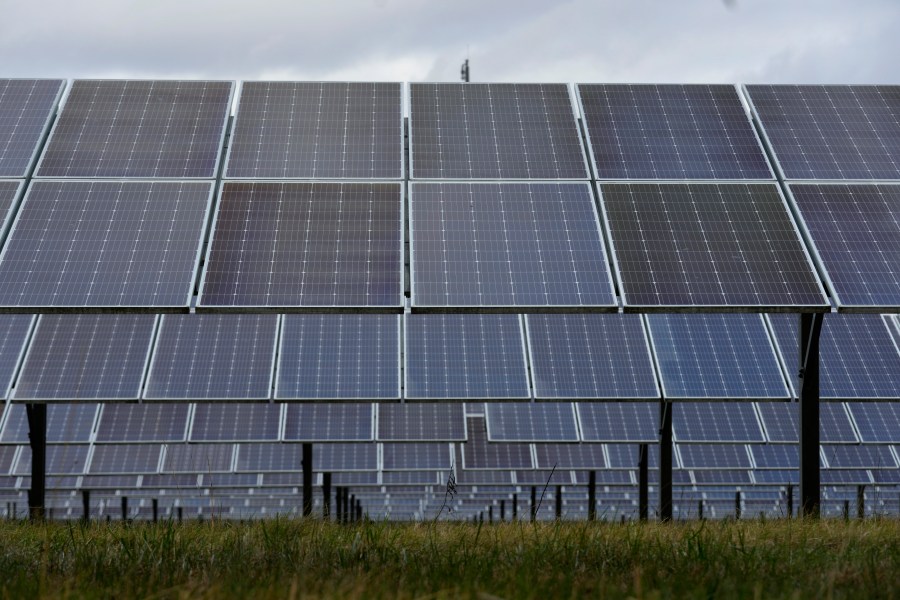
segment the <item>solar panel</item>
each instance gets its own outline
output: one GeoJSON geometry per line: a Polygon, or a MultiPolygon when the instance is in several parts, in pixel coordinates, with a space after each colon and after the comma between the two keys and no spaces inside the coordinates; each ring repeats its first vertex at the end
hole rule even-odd
{"type": "Polygon", "coordinates": [[[139,396],[157,317],[153,315],[67,314],[63,315],[42,315],[38,322],[13,394],[15,400],[136,400],[139,396]]]}
{"type": "Polygon", "coordinates": [[[761,427],[752,403],[690,402],[678,402],[672,404],[673,415],[672,419],[674,437],[679,442],[730,442],[735,443],[764,442],[765,440],[761,427]]]}
{"type": "Polygon", "coordinates": [[[189,440],[193,442],[249,442],[278,441],[281,424],[281,406],[273,404],[245,404],[241,403],[215,404],[196,404],[189,440]]]}
{"type": "MultiPolygon", "coordinates": [[[[47,411],[47,419],[46,434],[48,443],[65,443],[69,444],[90,442],[94,427],[94,423],[98,408],[98,404],[74,404],[62,403],[48,406],[47,411]]],[[[10,443],[29,444],[29,426],[27,421],[26,406],[19,404],[10,404],[7,409],[7,413],[0,438],[0,443],[10,443]]]]}
{"type": "Polygon", "coordinates": [[[531,372],[535,390],[535,397],[541,399],[635,399],[660,398],[647,337],[640,316],[621,314],[539,314],[526,316],[531,372]]]}
{"type": "MultiPolygon", "coordinates": [[[[333,443],[331,444],[315,444],[313,448],[313,469],[317,472],[350,471],[377,471],[377,448],[375,444],[346,443],[333,443]]],[[[295,446],[298,451],[301,449],[295,446]]]]}
{"type": "Polygon", "coordinates": [[[848,414],[843,404],[838,402],[823,402],[820,406],[820,441],[823,443],[857,443],[859,442],[848,414]]]}
{"type": "Polygon", "coordinates": [[[833,469],[856,468],[881,469],[895,469],[899,466],[888,445],[834,445],[822,447],[829,468],[833,469]]]}
{"type": "Polygon", "coordinates": [[[35,181],[30,186],[0,257],[0,306],[53,308],[70,307],[148,307],[188,310],[211,199],[212,182],[76,181],[35,181]]]}
{"type": "Polygon", "coordinates": [[[668,180],[691,179],[772,179],[773,175],[735,87],[731,85],[582,85],[577,87],[597,179],[668,180]]]}
{"type": "Polygon", "coordinates": [[[4,240],[6,232],[14,213],[14,208],[17,204],[20,192],[24,189],[24,182],[17,180],[12,180],[8,181],[0,181],[0,241],[4,240]]]}
{"type": "Polygon", "coordinates": [[[247,307],[287,308],[318,307],[400,308],[403,302],[402,269],[403,265],[401,187],[399,183],[308,183],[226,182],[222,188],[198,307],[228,308],[247,307]]]}
{"type": "Polygon", "coordinates": [[[679,444],[675,447],[680,454],[683,469],[748,469],[752,467],[750,458],[745,445],[723,444],[679,444]]]}
{"type": "Polygon", "coordinates": [[[271,397],[278,319],[277,315],[191,315],[163,315],[144,392],[144,399],[204,399],[208,400],[265,399],[271,397]]]}
{"type": "Polygon", "coordinates": [[[757,406],[769,443],[798,443],[799,439],[798,417],[799,413],[799,407],[796,403],[790,402],[779,403],[775,402],[760,402],[757,406]]]}
{"type": "Polygon", "coordinates": [[[492,442],[575,442],[579,441],[573,403],[560,402],[560,403],[487,403],[486,421],[488,440],[492,442]]]}
{"type": "Polygon", "coordinates": [[[659,404],[650,402],[610,402],[582,403],[575,404],[579,419],[583,442],[645,442],[650,443],[658,441],[659,433],[659,404]]]}
{"type": "Polygon", "coordinates": [[[255,444],[241,444],[237,446],[236,471],[256,473],[265,472],[277,472],[302,471],[302,451],[300,446],[288,444],[257,443],[255,444]]]}
{"type": "Polygon", "coordinates": [[[166,446],[162,471],[166,473],[199,473],[230,472],[232,468],[233,455],[235,446],[231,444],[170,444],[166,446]]]}
{"type": "Polygon", "coordinates": [[[800,463],[799,446],[795,444],[769,444],[767,445],[751,445],[750,449],[753,456],[756,469],[796,469],[800,463]]]}
{"type": "Polygon", "coordinates": [[[786,399],[791,397],[761,315],[749,314],[672,314],[646,316],[650,337],[656,356],[664,397],[671,399],[786,399]]]}
{"type": "Polygon", "coordinates": [[[36,155],[40,144],[47,130],[65,84],[65,80],[55,79],[0,79],[0,177],[27,177],[36,155]]]}
{"type": "Polygon", "coordinates": [[[0,475],[6,476],[10,474],[13,467],[14,460],[18,449],[16,446],[0,446],[0,475]]]}
{"type": "Polygon", "coordinates": [[[827,280],[840,310],[871,310],[879,308],[897,309],[900,305],[900,185],[793,184],[788,188],[801,217],[801,222],[812,241],[813,249],[826,272],[827,280]]]}
{"type": "Polygon", "coordinates": [[[283,317],[279,353],[275,397],[281,399],[400,399],[400,315],[342,315],[287,315],[283,317]]]}
{"type": "Polygon", "coordinates": [[[119,405],[107,404],[103,406],[97,429],[96,442],[125,443],[147,443],[182,442],[186,440],[190,405],[180,404],[123,404],[119,405]]]}
{"type": "MultiPolygon", "coordinates": [[[[825,315],[820,336],[820,397],[824,399],[848,399],[887,400],[900,398],[900,354],[885,322],[880,315],[851,314],[825,315]]],[[[789,315],[768,315],[782,357],[790,372],[796,372],[798,361],[798,317],[789,315]]]]}
{"type": "Polygon", "coordinates": [[[895,86],[797,85],[751,85],[746,87],[755,113],[785,179],[832,179],[837,180],[870,179],[900,179],[900,87],[895,86]]]}
{"type": "MultiPolygon", "coordinates": [[[[697,485],[708,485],[717,486],[726,485],[730,486],[739,485],[750,485],[752,482],[750,471],[746,470],[697,470],[691,472],[697,485]]],[[[719,502],[724,513],[730,516],[732,504],[728,502],[719,502]]],[[[712,510],[715,511],[715,505],[712,510]]]]}
{"type": "Polygon", "coordinates": [[[467,442],[459,445],[462,459],[461,464],[463,470],[490,470],[533,469],[530,445],[522,443],[488,444],[486,426],[483,418],[469,417],[467,421],[467,442]]]}
{"type": "MultiPolygon", "coordinates": [[[[605,444],[609,461],[609,468],[614,469],[630,469],[637,470],[639,463],[639,446],[636,444],[605,444]]],[[[648,469],[658,469],[658,464],[659,452],[651,450],[648,453],[648,469]]],[[[677,456],[673,453],[673,461],[677,462],[677,456]]]]}
{"type": "Polygon", "coordinates": [[[27,340],[35,317],[31,315],[0,315],[0,400],[8,396],[17,369],[24,353],[27,340]]]}
{"type": "Polygon", "coordinates": [[[825,309],[828,305],[812,264],[777,186],[769,183],[751,184],[627,184],[609,183],[600,185],[602,205],[610,234],[612,251],[626,309],[639,307],[709,309],[743,307],[762,311],[788,307],[825,309]]]}
{"type": "Polygon", "coordinates": [[[551,469],[555,466],[558,469],[603,469],[607,467],[602,444],[550,444],[542,443],[535,445],[537,469],[551,469]]]}
{"type": "Polygon", "coordinates": [[[408,399],[527,399],[530,395],[527,378],[521,323],[517,315],[448,314],[425,314],[405,316],[405,394],[408,399]]]}
{"type": "Polygon", "coordinates": [[[611,310],[616,306],[604,243],[589,185],[585,183],[413,183],[410,187],[410,239],[412,302],[413,308],[449,306],[458,307],[590,307],[611,310]]]}
{"type": "MultiPolygon", "coordinates": [[[[443,443],[383,443],[382,457],[383,464],[382,468],[386,471],[406,470],[407,471],[430,470],[434,471],[449,468],[452,460],[449,444],[443,443]]],[[[434,481],[433,473],[430,480],[434,481]]]]}
{"type": "Polygon", "coordinates": [[[589,175],[567,85],[561,84],[414,84],[410,84],[410,151],[411,177],[418,179],[586,179],[589,175]]]}
{"type": "Polygon", "coordinates": [[[350,403],[322,403],[318,404],[311,403],[307,404],[291,404],[286,407],[284,441],[318,442],[369,441],[374,440],[374,408],[372,404],[350,403]]]}
{"type": "MultiPolygon", "coordinates": [[[[81,475],[84,471],[88,458],[90,446],[86,444],[68,444],[64,445],[47,445],[46,450],[46,475],[81,475]]],[[[30,446],[22,446],[18,461],[13,474],[27,476],[31,475],[31,463],[32,455],[30,446]]]]}
{"type": "Polygon", "coordinates": [[[115,445],[94,445],[88,473],[108,475],[117,474],[154,474],[158,472],[162,446],[153,444],[117,444],[115,445]]]}
{"type": "Polygon", "coordinates": [[[400,83],[332,82],[243,82],[225,173],[227,178],[374,179],[400,179],[403,174],[403,135],[400,83]]]}
{"type": "Polygon", "coordinates": [[[900,443],[900,402],[880,403],[873,403],[856,402],[847,404],[859,432],[862,443],[900,443]]]}
{"type": "Polygon", "coordinates": [[[457,403],[434,403],[412,404],[381,404],[377,406],[377,440],[382,441],[406,442],[443,441],[465,441],[466,431],[465,426],[464,405],[457,403]]]}
{"type": "Polygon", "coordinates": [[[36,173],[40,177],[89,177],[199,178],[215,178],[230,108],[234,84],[226,81],[156,81],[76,80],[71,88],[51,134],[36,173]]]}

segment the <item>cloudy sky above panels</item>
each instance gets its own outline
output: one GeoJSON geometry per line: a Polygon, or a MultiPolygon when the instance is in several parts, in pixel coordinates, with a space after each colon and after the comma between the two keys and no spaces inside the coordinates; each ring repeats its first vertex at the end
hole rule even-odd
{"type": "Polygon", "coordinates": [[[0,77],[90,77],[458,81],[460,65],[468,53],[473,81],[653,82],[771,82],[900,83],[900,1],[896,0],[325,0],[216,0],[0,0],[0,77]]]}

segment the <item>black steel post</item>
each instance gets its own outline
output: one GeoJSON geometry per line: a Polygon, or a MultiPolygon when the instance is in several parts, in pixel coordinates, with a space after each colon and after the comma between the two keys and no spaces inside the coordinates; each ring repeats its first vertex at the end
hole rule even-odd
{"type": "Polygon", "coordinates": [[[363,511],[361,503],[361,500],[357,499],[356,502],[357,512],[356,517],[356,521],[358,522],[362,522],[363,518],[363,511]]]}
{"type": "Polygon", "coordinates": [[[517,494],[513,494],[512,503],[512,521],[516,521],[518,517],[518,505],[517,498],[518,500],[517,494]]]}
{"type": "Polygon", "coordinates": [[[323,483],[322,489],[323,495],[323,520],[330,520],[331,506],[331,473],[322,473],[323,483]]]}
{"type": "Polygon", "coordinates": [[[31,451],[31,488],[28,493],[29,509],[30,518],[34,520],[42,520],[44,516],[46,489],[46,434],[47,408],[46,404],[26,404],[26,412],[29,429],[29,440],[31,451]]]}
{"type": "Polygon", "coordinates": [[[158,499],[154,498],[151,500],[152,506],[152,519],[153,523],[158,523],[158,499]]]}
{"type": "Polygon", "coordinates": [[[660,404],[660,425],[659,434],[660,438],[659,459],[659,519],[664,522],[671,521],[673,517],[672,484],[672,453],[673,449],[672,432],[672,414],[673,408],[672,404],[663,399],[660,404]]]}
{"type": "Polygon", "coordinates": [[[351,494],[349,498],[350,516],[350,521],[355,523],[356,519],[356,509],[357,503],[355,495],[351,494]]]}
{"type": "Polygon", "coordinates": [[[500,503],[500,521],[503,522],[505,521],[505,500],[501,500],[500,503]]]}
{"type": "Polygon", "coordinates": [[[742,514],[742,495],[740,491],[737,491],[735,495],[735,519],[740,521],[742,514]]]}
{"type": "Polygon", "coordinates": [[[336,522],[341,523],[343,522],[343,488],[338,486],[335,491],[336,509],[336,522]]]}
{"type": "Polygon", "coordinates": [[[556,488],[555,509],[555,516],[556,520],[561,520],[562,516],[562,486],[557,484],[556,488]]]}
{"type": "Polygon", "coordinates": [[[530,499],[531,499],[530,506],[530,521],[534,522],[536,518],[537,513],[536,490],[536,486],[531,486],[531,492],[530,499]]]}
{"type": "Polygon", "coordinates": [[[649,512],[649,470],[648,465],[649,461],[648,448],[648,444],[640,444],[639,451],[639,521],[647,521],[649,512]]]}
{"type": "Polygon", "coordinates": [[[312,457],[312,443],[303,443],[302,448],[303,489],[302,508],[302,513],[305,518],[312,514],[312,509],[313,501],[312,494],[313,480],[312,457]]]}
{"type": "Polygon", "coordinates": [[[488,510],[488,518],[489,524],[493,524],[493,505],[489,505],[488,510]]]}
{"type": "Polygon", "coordinates": [[[703,520],[704,518],[704,509],[703,500],[701,499],[702,500],[698,500],[698,516],[699,520],[703,520]]]}
{"type": "Polygon", "coordinates": [[[799,332],[799,403],[800,417],[799,421],[800,461],[800,514],[804,516],[818,517],[820,510],[820,446],[819,365],[819,341],[823,320],[822,314],[801,314],[799,332]]]}
{"type": "Polygon", "coordinates": [[[593,522],[596,518],[596,471],[589,471],[588,496],[588,520],[593,522]]]}
{"type": "Polygon", "coordinates": [[[865,500],[864,496],[865,490],[865,485],[858,485],[857,490],[857,518],[861,520],[865,518],[865,500]]]}
{"type": "Polygon", "coordinates": [[[786,492],[787,500],[787,514],[788,518],[792,518],[794,510],[793,509],[793,484],[788,483],[786,492]]]}
{"type": "Polygon", "coordinates": [[[849,520],[849,500],[844,500],[843,503],[842,513],[844,521],[845,520],[849,520]]]}
{"type": "Polygon", "coordinates": [[[128,500],[127,496],[121,496],[121,508],[122,520],[125,521],[128,519],[128,500]]]}
{"type": "Polygon", "coordinates": [[[83,515],[82,519],[85,523],[90,521],[90,491],[84,488],[82,491],[83,515]]]}
{"type": "Polygon", "coordinates": [[[349,488],[343,488],[344,496],[344,522],[347,523],[351,522],[352,520],[353,507],[351,503],[351,496],[349,492],[349,488]]]}

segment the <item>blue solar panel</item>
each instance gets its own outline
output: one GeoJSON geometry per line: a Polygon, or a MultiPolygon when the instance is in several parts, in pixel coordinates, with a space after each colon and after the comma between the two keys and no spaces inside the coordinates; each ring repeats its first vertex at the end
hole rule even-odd
{"type": "Polygon", "coordinates": [[[280,345],[276,399],[329,399],[340,400],[363,399],[400,399],[400,315],[286,315],[283,319],[280,345]]]}
{"type": "Polygon", "coordinates": [[[144,399],[196,399],[219,400],[242,399],[268,399],[271,395],[278,315],[163,315],[144,393],[144,399]]]}
{"type": "MultiPolygon", "coordinates": [[[[47,446],[46,465],[46,475],[81,475],[84,471],[88,458],[90,446],[86,444],[67,444],[65,445],[53,445],[47,446]]],[[[29,476],[31,472],[31,448],[23,445],[14,473],[18,475],[29,476]]]]}
{"type": "Polygon", "coordinates": [[[0,181],[0,243],[4,240],[7,229],[13,217],[14,209],[18,202],[19,195],[24,188],[24,181],[0,181]]]}
{"type": "Polygon", "coordinates": [[[677,402],[672,405],[673,414],[672,418],[674,438],[680,442],[727,442],[740,443],[765,441],[761,427],[752,403],[738,402],[733,403],[713,402],[677,402]]]}
{"type": "Polygon", "coordinates": [[[450,445],[446,443],[388,443],[383,445],[383,469],[387,471],[396,470],[430,470],[434,471],[448,469],[451,463],[450,445]]]}
{"type": "Polygon", "coordinates": [[[24,177],[28,175],[42,140],[47,130],[65,84],[65,80],[53,79],[0,79],[0,177],[24,177]]]}
{"type": "Polygon", "coordinates": [[[555,465],[557,469],[603,469],[607,467],[602,444],[554,444],[542,443],[535,446],[537,463],[536,468],[541,469],[552,469],[555,465]]]}
{"type": "Polygon", "coordinates": [[[762,402],[757,405],[764,428],[769,442],[774,443],[797,443],[799,439],[798,417],[799,413],[799,406],[792,402],[762,402]]]}
{"type": "Polygon", "coordinates": [[[0,400],[5,399],[9,393],[17,369],[22,359],[30,330],[35,317],[31,315],[0,315],[0,400]]]}
{"type": "Polygon", "coordinates": [[[494,315],[464,314],[448,315],[429,314],[425,315],[407,315],[405,319],[405,397],[412,399],[526,399],[530,397],[526,369],[521,323],[518,315],[494,315]]]}
{"type": "Polygon", "coordinates": [[[900,402],[880,403],[868,403],[856,402],[847,404],[851,414],[856,424],[862,443],[900,443],[900,402]]]}
{"type": "Polygon", "coordinates": [[[857,443],[858,439],[854,431],[854,428],[846,411],[843,403],[833,402],[823,402],[820,406],[820,441],[823,443],[857,443]]]}
{"type": "Polygon", "coordinates": [[[593,197],[588,183],[525,184],[521,183],[412,183],[410,189],[410,226],[412,307],[548,307],[592,307],[611,310],[616,306],[605,250],[593,197]]]}
{"type": "Polygon", "coordinates": [[[745,445],[727,444],[677,444],[677,450],[680,455],[682,468],[687,469],[750,469],[752,465],[745,445]]]}
{"type": "Polygon", "coordinates": [[[658,442],[659,418],[659,403],[641,402],[599,402],[597,403],[577,403],[576,408],[579,418],[583,441],[590,442],[658,442]]]}
{"type": "Polygon", "coordinates": [[[653,346],[657,359],[664,396],[670,399],[785,399],[791,397],[761,316],[742,314],[684,314],[680,315],[650,315],[646,317],[653,346]]]}
{"type": "Polygon", "coordinates": [[[182,403],[174,404],[128,404],[119,405],[107,404],[103,406],[97,430],[96,442],[136,443],[141,442],[182,442],[186,439],[189,420],[190,405],[182,403]]]}
{"type": "Polygon", "coordinates": [[[280,439],[281,416],[281,406],[273,404],[240,404],[236,403],[220,404],[210,404],[205,403],[196,405],[190,435],[190,442],[251,442],[276,441],[280,439]]]}
{"type": "Polygon", "coordinates": [[[462,456],[461,466],[465,470],[492,470],[529,469],[533,468],[530,444],[518,443],[490,444],[487,437],[486,425],[483,418],[469,417],[467,420],[468,442],[459,445],[462,456]]]}
{"type": "MultiPolygon", "coordinates": [[[[47,424],[46,431],[48,443],[87,443],[91,440],[98,408],[98,404],[74,404],[63,403],[47,406],[47,424]]],[[[7,413],[0,436],[0,443],[14,443],[29,444],[29,428],[27,420],[26,407],[20,404],[10,404],[7,409],[7,413]]]]}
{"type": "Polygon", "coordinates": [[[345,403],[310,404],[292,404],[287,406],[286,410],[284,440],[289,441],[313,442],[324,441],[369,441],[374,439],[374,408],[372,404],[345,403]]]}
{"type": "Polygon", "coordinates": [[[857,468],[882,469],[894,469],[899,466],[888,445],[825,445],[822,449],[829,468],[834,469],[857,468]]]}
{"type": "Polygon", "coordinates": [[[94,445],[88,473],[108,475],[115,474],[153,474],[158,473],[162,446],[155,444],[118,444],[114,445],[94,445]]]}
{"type": "MultiPolygon", "coordinates": [[[[639,446],[636,444],[606,444],[606,448],[609,461],[609,468],[616,469],[622,469],[637,470],[639,465],[639,446]]],[[[653,469],[658,469],[659,452],[654,447],[650,447],[648,453],[648,468],[653,469]]],[[[677,461],[677,456],[673,454],[673,461],[677,461]]]]}
{"type": "Polygon", "coordinates": [[[557,403],[487,403],[486,408],[486,421],[488,440],[492,442],[577,442],[579,438],[576,424],[574,404],[561,402],[557,403]]]}
{"type": "Polygon", "coordinates": [[[415,404],[406,403],[402,404],[381,404],[377,406],[378,441],[464,441],[466,434],[464,406],[458,403],[429,403],[415,404]]]}
{"type": "Polygon", "coordinates": [[[635,399],[658,398],[659,392],[647,338],[640,315],[621,314],[589,314],[549,315],[527,315],[526,319],[532,375],[536,399],[635,399]]]}
{"type": "Polygon", "coordinates": [[[769,444],[767,445],[755,445],[749,446],[754,459],[756,469],[796,469],[799,465],[799,446],[795,444],[769,444]]]}
{"type": "Polygon", "coordinates": [[[232,471],[234,444],[170,444],[165,447],[165,454],[162,471],[166,473],[207,473],[228,472],[232,471]]]}

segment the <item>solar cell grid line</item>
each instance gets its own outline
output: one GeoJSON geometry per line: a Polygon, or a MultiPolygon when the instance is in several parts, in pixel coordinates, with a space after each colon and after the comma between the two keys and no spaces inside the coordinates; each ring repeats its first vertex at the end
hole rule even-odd
{"type": "Polygon", "coordinates": [[[34,181],[30,185],[0,256],[0,307],[15,310],[39,309],[48,312],[76,308],[86,311],[91,309],[150,310],[157,312],[188,311],[212,198],[213,184],[208,182],[112,181],[34,181]]]}
{"type": "Polygon", "coordinates": [[[280,441],[281,416],[282,405],[272,404],[225,403],[219,404],[201,403],[196,405],[189,438],[189,442],[255,442],[280,441]]]}
{"type": "Polygon", "coordinates": [[[464,406],[459,403],[406,403],[402,404],[380,404],[375,407],[377,414],[377,440],[387,442],[466,441],[466,431],[464,406]]]}
{"type": "Polygon", "coordinates": [[[598,180],[630,179],[635,180],[772,180],[774,175],[734,85],[660,85],[580,84],[576,86],[595,174],[598,180]]]}
{"type": "Polygon", "coordinates": [[[434,183],[414,182],[409,187],[411,284],[412,310],[417,311],[443,307],[533,311],[547,308],[615,312],[617,306],[598,215],[589,184],[576,182],[538,183],[434,183]]]}
{"type": "Polygon", "coordinates": [[[748,402],[677,402],[672,404],[673,414],[673,435],[676,442],[719,442],[742,443],[764,442],[765,438],[753,404],[748,402]]]}
{"type": "Polygon", "coordinates": [[[271,397],[277,339],[278,315],[203,314],[163,315],[143,395],[144,399],[187,399],[216,401],[227,400],[267,399],[271,397]]]}
{"type": "MultiPolygon", "coordinates": [[[[382,470],[387,471],[420,471],[424,470],[439,471],[449,469],[452,463],[452,457],[450,451],[450,445],[446,443],[419,443],[393,442],[382,444],[382,470]]],[[[432,472],[432,482],[434,477],[432,472]]]]}
{"type": "Polygon", "coordinates": [[[402,87],[400,83],[247,81],[242,84],[224,175],[229,179],[401,179],[403,175],[403,140],[402,87]]]}
{"type": "Polygon", "coordinates": [[[32,315],[0,315],[0,400],[8,397],[17,371],[25,353],[28,339],[36,317],[32,315]]]}
{"type": "Polygon", "coordinates": [[[785,311],[825,311],[830,307],[809,255],[781,192],[775,183],[598,183],[604,222],[608,236],[625,311],[745,311],[762,312],[785,311]]]}
{"type": "MultiPolygon", "coordinates": [[[[92,441],[92,436],[99,405],[91,403],[61,403],[48,406],[46,434],[48,443],[88,443],[92,441]]],[[[8,404],[6,416],[0,436],[0,444],[29,444],[29,430],[25,405],[20,404],[8,404]]]]}
{"type": "Polygon", "coordinates": [[[162,446],[158,444],[108,444],[110,445],[92,445],[92,451],[87,473],[94,475],[155,474],[159,472],[160,461],[162,446]]]}
{"type": "Polygon", "coordinates": [[[140,178],[215,179],[232,101],[234,83],[229,81],[183,81],[75,80],[72,85],[60,111],[36,170],[36,177],[79,178],[140,178]]]}
{"type": "Polygon", "coordinates": [[[314,308],[348,308],[385,312],[399,312],[403,304],[403,228],[402,189],[400,183],[278,182],[231,182],[222,185],[197,306],[197,310],[277,309],[281,312],[314,308]]]}
{"type": "Polygon", "coordinates": [[[536,469],[552,469],[554,466],[559,469],[606,469],[607,465],[602,444],[565,444],[541,443],[535,445],[536,469]]]}
{"type": "Polygon", "coordinates": [[[488,441],[493,442],[578,442],[579,438],[574,405],[568,402],[532,403],[514,402],[516,403],[487,403],[485,419],[488,441]]]}
{"type": "Polygon", "coordinates": [[[900,184],[852,184],[830,183],[826,184],[788,184],[789,197],[800,215],[799,223],[810,240],[814,257],[822,267],[826,283],[841,312],[897,312],[900,308],[900,199],[900,184]]]}
{"type": "Polygon", "coordinates": [[[654,443],[659,441],[659,404],[655,402],[602,402],[592,403],[583,402],[575,404],[582,440],[586,442],[639,442],[654,443]]]}
{"type": "Polygon", "coordinates": [[[888,85],[746,85],[745,89],[756,119],[761,124],[764,137],[772,151],[782,178],[792,180],[900,180],[900,87],[888,85]]]}
{"type": "Polygon", "coordinates": [[[41,142],[48,130],[55,110],[66,84],[65,80],[57,79],[0,79],[0,177],[9,177],[16,178],[27,177],[37,155],[41,142]]]}
{"type": "Polygon", "coordinates": [[[285,315],[282,321],[275,392],[275,399],[354,400],[398,400],[400,396],[400,335],[401,315],[313,315],[285,315]]]}
{"type": "Polygon", "coordinates": [[[162,470],[163,473],[199,473],[228,472],[233,471],[234,444],[166,444],[162,470]]]}
{"type": "Polygon", "coordinates": [[[138,400],[142,386],[157,320],[157,315],[113,314],[48,314],[40,315],[12,396],[17,401],[138,400]]]}
{"type": "Polygon", "coordinates": [[[752,464],[746,445],[740,444],[688,444],[678,443],[676,446],[683,469],[752,469],[752,464]]]}
{"type": "Polygon", "coordinates": [[[20,196],[25,187],[25,182],[21,180],[0,180],[0,244],[5,240],[7,230],[14,216],[14,209],[17,205],[20,196]]]}
{"type": "Polygon", "coordinates": [[[631,314],[530,314],[525,319],[534,395],[538,399],[657,399],[660,395],[647,336],[640,316],[631,314]]]}
{"type": "Polygon", "coordinates": [[[374,440],[374,405],[366,403],[302,403],[287,405],[285,411],[284,440],[295,442],[361,442],[374,440]]]}
{"type": "Polygon", "coordinates": [[[190,405],[181,403],[174,404],[107,404],[103,405],[97,427],[95,443],[174,443],[186,441],[189,424],[190,405]]]}
{"type": "Polygon", "coordinates": [[[645,317],[664,395],[667,399],[752,400],[790,399],[790,393],[761,315],[751,314],[652,314],[645,317]]]}
{"type": "Polygon", "coordinates": [[[518,443],[490,444],[487,438],[486,426],[483,418],[467,417],[467,442],[458,445],[462,460],[457,462],[463,470],[493,470],[534,469],[530,444],[518,443]]]}
{"type": "Polygon", "coordinates": [[[405,398],[416,400],[528,399],[530,395],[521,322],[518,315],[490,314],[422,314],[418,315],[405,315],[405,354],[405,398]]]}
{"type": "Polygon", "coordinates": [[[877,403],[857,402],[852,402],[847,405],[859,432],[861,443],[900,443],[900,402],[881,402],[877,403]]]}
{"type": "Polygon", "coordinates": [[[410,179],[588,179],[588,172],[584,151],[568,88],[566,84],[449,84],[411,83],[410,88],[410,179]]]}

